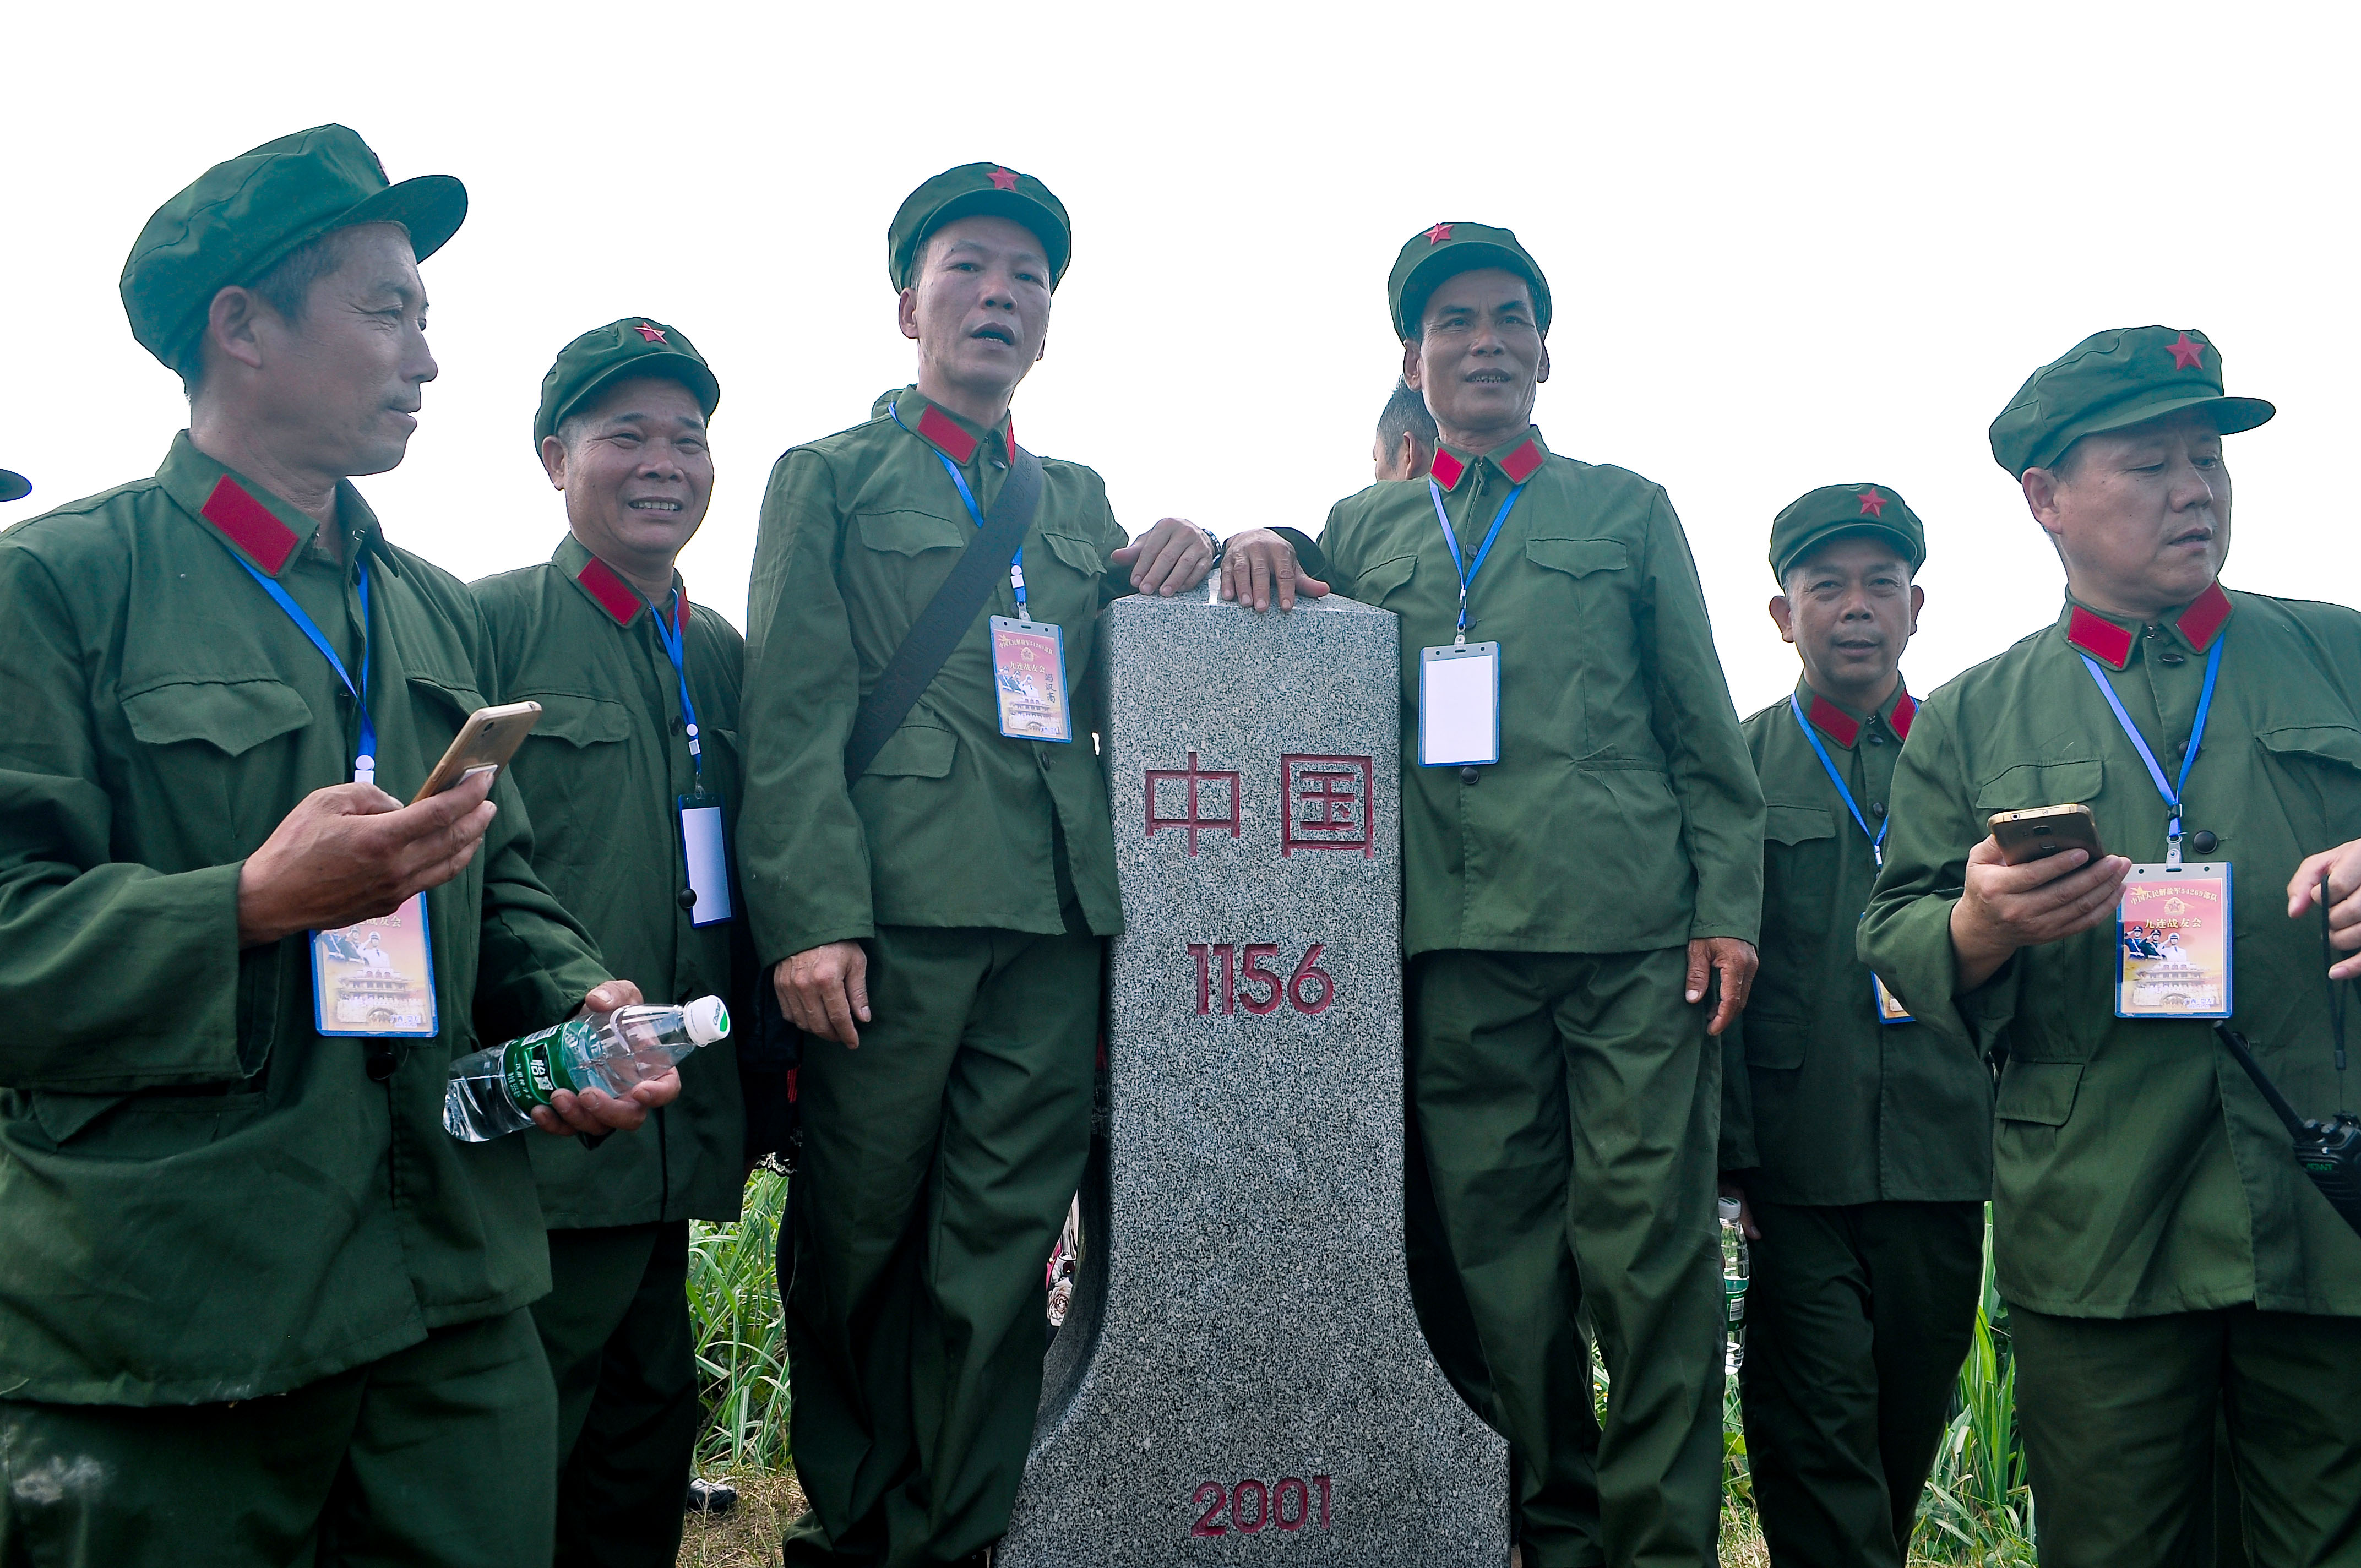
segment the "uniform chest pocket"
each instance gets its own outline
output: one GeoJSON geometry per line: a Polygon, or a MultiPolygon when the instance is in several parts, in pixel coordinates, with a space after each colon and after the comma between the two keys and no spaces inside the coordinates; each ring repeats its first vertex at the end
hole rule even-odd
{"type": "Polygon", "coordinates": [[[235,757],[276,736],[304,728],[313,718],[308,704],[294,689],[273,678],[226,682],[180,682],[154,686],[122,698],[126,719],[133,735],[145,744],[159,747],[201,740],[223,755],[235,757]]]}
{"type": "Polygon", "coordinates": [[[544,710],[533,733],[533,739],[550,738],[578,748],[629,740],[631,730],[631,714],[625,705],[606,699],[563,693],[519,694],[514,699],[541,702],[544,710]]]}
{"type": "Polygon", "coordinates": [[[1359,574],[1354,585],[1354,597],[1361,602],[1372,605],[1381,605],[1388,596],[1404,587],[1414,580],[1419,557],[1407,554],[1379,561],[1359,574]]]}
{"type": "Polygon", "coordinates": [[[1538,565],[1578,578],[1603,572],[1619,571],[1629,568],[1630,554],[1625,543],[1616,540],[1549,538],[1529,540],[1526,552],[1529,560],[1538,565]]]}
{"type": "Polygon", "coordinates": [[[1831,810],[1821,806],[1773,803],[1765,806],[1765,838],[1770,841],[1789,846],[1800,845],[1813,840],[1832,839],[1835,835],[1835,817],[1831,810]]]}
{"type": "Polygon", "coordinates": [[[1104,573],[1108,562],[1097,544],[1088,540],[1061,534],[1046,533],[1039,536],[1039,542],[1056,560],[1077,572],[1094,579],[1104,573]]]}
{"type": "Polygon", "coordinates": [[[911,557],[932,550],[965,548],[973,525],[917,510],[863,513],[857,520],[857,532],[862,543],[869,550],[911,557]]]}
{"type": "Polygon", "coordinates": [[[2031,809],[2047,806],[2092,803],[2101,795],[2104,772],[2101,762],[2093,758],[2064,761],[2026,762],[2009,766],[1982,784],[1975,797],[1973,810],[1981,817],[1997,812],[2031,809]]]}
{"type": "Polygon", "coordinates": [[[2361,836],[2361,730],[2342,724],[2279,728],[2258,732],[2256,739],[2274,771],[2287,781],[2285,799],[2292,824],[2310,839],[2307,848],[2319,848],[2361,836]],[[2302,820],[2308,811],[2312,821],[2302,820]]]}

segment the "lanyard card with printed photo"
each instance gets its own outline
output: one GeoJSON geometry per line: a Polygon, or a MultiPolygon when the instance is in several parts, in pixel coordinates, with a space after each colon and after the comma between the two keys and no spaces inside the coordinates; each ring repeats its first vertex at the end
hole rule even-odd
{"type": "Polygon", "coordinates": [[[1063,666],[1061,630],[1054,624],[994,615],[989,622],[1001,733],[1013,738],[1070,743],[1072,738],[1069,696],[1063,666]]]}
{"type": "Polygon", "coordinates": [[[2232,868],[2228,862],[2134,865],[2118,907],[2116,1016],[2127,1018],[2219,1019],[2230,1017],[2233,1004],[2232,868]]]}
{"type": "Polygon", "coordinates": [[[695,900],[690,911],[692,927],[702,927],[730,920],[733,912],[723,821],[723,803],[720,794],[702,789],[677,797],[688,885],[695,900]]]}
{"type": "Polygon", "coordinates": [[[1495,764],[1499,761],[1499,646],[1488,641],[1422,648],[1421,652],[1419,762],[1424,766],[1460,766],[1495,764]]]}
{"type": "Polygon", "coordinates": [[[437,1034],[437,1011],[424,893],[413,894],[393,914],[334,930],[313,931],[311,939],[317,1033],[324,1036],[431,1037],[437,1034]]]}
{"type": "Polygon", "coordinates": [[[1911,1023],[1916,1020],[1881,978],[1872,973],[1873,995],[1878,1022],[1885,1025],[1911,1023]]]}

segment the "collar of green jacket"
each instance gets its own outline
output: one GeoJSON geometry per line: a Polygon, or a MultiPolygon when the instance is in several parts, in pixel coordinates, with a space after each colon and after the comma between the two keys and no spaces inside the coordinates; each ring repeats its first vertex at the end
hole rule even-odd
{"type": "Polygon", "coordinates": [[[1510,484],[1522,484],[1539,469],[1549,454],[1537,425],[1530,426],[1525,433],[1481,455],[1445,444],[1437,445],[1431,476],[1445,490],[1454,492],[1468,472],[1488,461],[1510,479],[1510,484]]]}
{"type": "MultiPolygon", "coordinates": [[[[2092,609],[2069,594],[2057,624],[2070,645],[2119,672],[2126,668],[2147,622],[2092,609]]],[[[2154,623],[2166,639],[2200,654],[2208,651],[2232,615],[2234,605],[2217,580],[2188,605],[2154,623]]]]}
{"type": "Polygon", "coordinates": [[[1876,709],[1861,711],[1815,693],[1806,680],[1799,679],[1795,696],[1816,729],[1842,749],[1853,750],[1864,731],[1871,729],[1872,718],[1898,740],[1906,740],[1918,706],[1902,680],[1897,680],[1894,692],[1876,709]]]}
{"type": "MultiPolygon", "coordinates": [[[[597,556],[576,536],[568,532],[553,553],[552,561],[576,587],[620,627],[630,628],[647,606],[639,590],[597,556]]],[[[690,618],[690,605],[683,580],[675,568],[673,578],[675,630],[686,627],[690,618]]]]}
{"type": "MultiPolygon", "coordinates": [[[[276,579],[313,540],[318,526],[314,519],[196,448],[187,430],[177,434],[157,476],[160,487],[188,515],[212,530],[234,554],[276,579]]],[[[381,528],[373,512],[348,481],[340,480],[336,488],[338,515],[376,560],[399,576],[401,568],[394,552],[385,547],[381,528]]]]}
{"type": "Polygon", "coordinates": [[[1005,461],[1014,464],[1013,411],[1003,415],[1000,421],[989,429],[933,403],[910,385],[897,394],[879,399],[894,420],[918,439],[930,445],[964,468],[987,439],[996,443],[1005,452],[1005,461]]]}

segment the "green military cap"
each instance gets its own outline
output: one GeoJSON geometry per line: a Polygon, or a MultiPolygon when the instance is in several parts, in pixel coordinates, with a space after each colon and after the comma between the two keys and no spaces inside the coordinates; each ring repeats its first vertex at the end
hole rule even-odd
{"type": "Polygon", "coordinates": [[[1460,272],[1487,268],[1501,268],[1526,279],[1532,289],[1537,328],[1545,335],[1551,323],[1551,296],[1545,275],[1510,230],[1470,223],[1437,223],[1404,243],[1389,279],[1389,302],[1398,338],[1411,340],[1429,296],[1443,280],[1460,272]]]}
{"type": "Polygon", "coordinates": [[[888,230],[888,274],[896,291],[908,287],[924,239],[941,225],[961,217],[980,214],[1008,217],[1031,230],[1043,244],[1049,267],[1053,291],[1071,260],[1071,236],[1068,214],[1060,200],[1038,180],[988,161],[953,167],[922,183],[901,204],[888,230]]]}
{"type": "Polygon", "coordinates": [[[1868,484],[1841,484],[1817,488],[1789,504],[1775,517],[1771,532],[1769,559],[1775,579],[1783,585],[1788,569],[1809,550],[1837,535],[1868,532],[1883,536],[1897,547],[1915,576],[1926,558],[1924,527],[1917,516],[1892,488],[1868,484]]]}
{"type": "Polygon", "coordinates": [[[703,413],[709,419],[719,402],[719,382],[701,355],[679,330],[642,316],[629,316],[577,336],[562,350],[544,377],[533,429],[535,449],[570,415],[610,383],[631,377],[668,377],[681,381],[697,397],[703,413]]]}
{"type": "Polygon", "coordinates": [[[201,336],[213,297],[224,287],[251,284],[295,248],[335,229],[369,223],[398,223],[408,226],[415,256],[423,261],[444,245],[464,221],[467,204],[465,188],[455,177],[431,174],[391,185],[371,148],[352,129],[333,123],[282,137],[212,168],[157,210],[136,240],[121,275],[120,292],[136,339],[169,367],[180,370],[201,336]]]}
{"type": "Polygon", "coordinates": [[[2253,429],[2275,416],[2275,406],[2263,399],[2224,396],[2220,351],[2202,334],[2152,325],[2095,333],[2059,359],[2035,371],[1989,429],[1993,455],[2006,471],[2020,477],[2028,467],[2054,466],[2074,442],[2086,434],[2118,429],[2188,408],[2206,407],[2222,434],[2253,429]]]}
{"type": "Polygon", "coordinates": [[[0,503],[9,502],[20,499],[30,493],[32,487],[28,479],[20,474],[0,468],[0,503]]]}

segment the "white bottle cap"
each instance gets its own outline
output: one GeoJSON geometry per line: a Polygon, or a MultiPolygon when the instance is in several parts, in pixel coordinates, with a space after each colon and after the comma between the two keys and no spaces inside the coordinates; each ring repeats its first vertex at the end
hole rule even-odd
{"type": "Polygon", "coordinates": [[[699,1047],[711,1045],[730,1034],[730,1017],[720,997],[708,995],[690,1002],[685,1009],[685,1025],[691,1038],[699,1047]]]}

